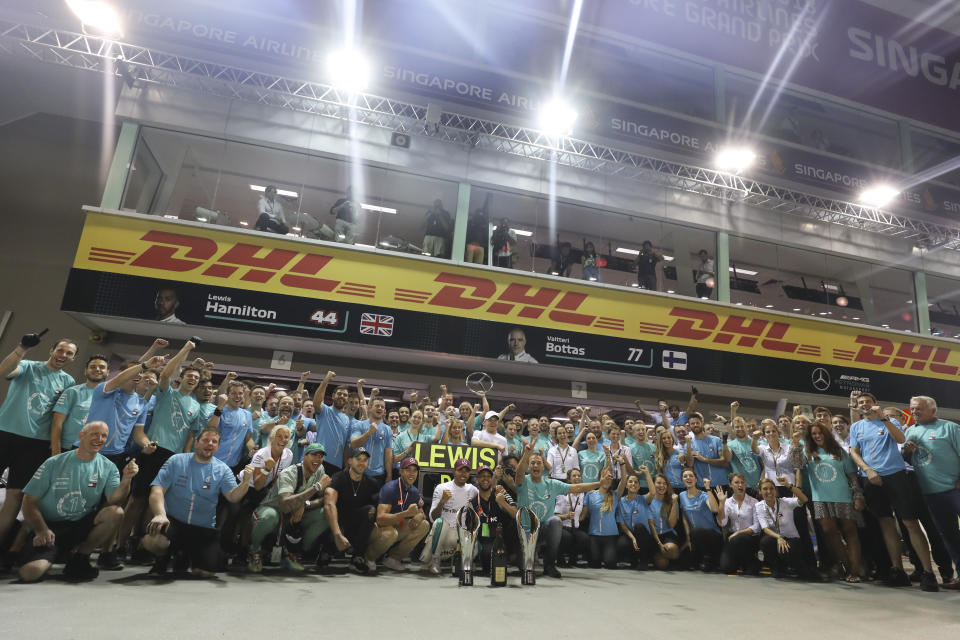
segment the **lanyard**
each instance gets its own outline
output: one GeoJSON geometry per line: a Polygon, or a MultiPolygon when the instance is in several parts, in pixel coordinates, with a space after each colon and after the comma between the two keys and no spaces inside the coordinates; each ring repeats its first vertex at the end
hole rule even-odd
{"type": "MultiPolygon", "coordinates": [[[[400,508],[400,510],[403,510],[404,503],[406,498],[405,498],[403,490],[403,483],[402,479],[398,479],[398,484],[399,500],[398,505],[400,508]]],[[[409,496],[409,490],[406,495],[409,496]]]]}
{"type": "Polygon", "coordinates": [[[776,511],[774,511],[769,505],[765,505],[769,513],[773,519],[773,523],[776,531],[779,535],[780,531],[780,526],[779,522],[780,512],[780,499],[776,497],[776,504],[775,502],[776,511]]]}

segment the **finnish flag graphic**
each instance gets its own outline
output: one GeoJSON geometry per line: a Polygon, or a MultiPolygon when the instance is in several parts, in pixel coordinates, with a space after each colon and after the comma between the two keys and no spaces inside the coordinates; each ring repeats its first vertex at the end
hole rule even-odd
{"type": "Polygon", "coordinates": [[[687,355],[685,352],[673,351],[663,351],[662,356],[662,366],[664,369],[681,370],[687,370],[687,355]]]}

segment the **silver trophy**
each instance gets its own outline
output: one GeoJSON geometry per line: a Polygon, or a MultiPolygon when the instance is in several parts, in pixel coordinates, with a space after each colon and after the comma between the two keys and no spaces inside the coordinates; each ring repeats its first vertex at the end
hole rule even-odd
{"type": "Polygon", "coordinates": [[[521,585],[536,585],[534,566],[540,521],[529,507],[520,507],[516,513],[517,527],[523,563],[521,570],[521,585]],[[525,512],[529,523],[529,532],[524,525],[525,512]]]}
{"type": "Polygon", "coordinates": [[[461,561],[461,568],[459,579],[459,586],[473,586],[472,563],[475,553],[477,542],[477,533],[480,527],[480,518],[471,505],[467,504],[460,508],[456,516],[458,538],[459,538],[461,561]]]}

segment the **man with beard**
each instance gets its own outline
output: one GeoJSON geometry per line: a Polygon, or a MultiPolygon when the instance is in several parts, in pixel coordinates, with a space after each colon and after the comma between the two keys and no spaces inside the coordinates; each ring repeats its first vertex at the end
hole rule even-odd
{"type": "Polygon", "coordinates": [[[414,458],[408,456],[399,464],[399,476],[397,480],[388,482],[381,488],[377,508],[377,525],[371,536],[366,556],[370,560],[374,561],[386,553],[383,563],[387,568],[396,571],[404,571],[405,567],[401,562],[426,535],[430,527],[423,514],[421,494],[415,485],[420,467],[414,458]]]}
{"type": "Polygon", "coordinates": [[[248,465],[241,476],[239,484],[228,466],[214,456],[219,447],[220,435],[217,430],[207,427],[199,433],[193,453],[173,454],[167,459],[151,484],[150,505],[153,516],[147,526],[147,535],[143,540],[144,547],[159,557],[150,573],[161,575],[166,572],[167,564],[171,553],[184,552],[189,558],[195,574],[201,577],[213,578],[220,565],[218,538],[216,528],[216,509],[219,495],[223,495],[231,503],[239,502],[247,492],[254,469],[248,465]]]}
{"type": "Polygon", "coordinates": [[[304,448],[304,462],[288,467],[280,472],[255,512],[248,569],[256,574],[262,571],[261,548],[264,540],[275,533],[281,522],[281,513],[286,515],[287,522],[297,528],[300,541],[294,545],[286,535],[283,540],[285,548],[282,558],[283,568],[300,573],[304,569],[299,558],[299,549],[309,553],[328,526],[324,506],[323,493],[330,483],[330,477],[326,475],[322,464],[325,453],[321,444],[313,443],[304,448]]]}
{"type": "Polygon", "coordinates": [[[333,476],[324,497],[324,508],[333,539],[338,551],[353,547],[353,560],[352,569],[363,576],[376,570],[376,563],[364,558],[376,519],[375,501],[379,488],[372,479],[364,474],[371,455],[363,448],[353,449],[347,461],[347,468],[333,476]]]}
{"type": "Polygon", "coordinates": [[[379,487],[392,480],[393,462],[393,434],[391,428],[382,421],[386,412],[384,400],[377,398],[372,398],[370,402],[369,419],[361,421],[354,422],[352,428],[350,446],[355,449],[363,447],[370,453],[370,463],[364,473],[373,479],[379,487]]]}
{"type": "Polygon", "coordinates": [[[693,438],[686,438],[686,460],[692,460],[698,488],[705,490],[703,479],[708,478],[713,486],[728,489],[728,461],[723,452],[724,445],[720,437],[705,433],[702,414],[694,412],[688,416],[688,425],[691,429],[693,438]]]}
{"type": "Polygon", "coordinates": [[[518,500],[518,507],[529,507],[540,521],[540,533],[538,543],[543,548],[544,566],[544,575],[560,579],[561,575],[556,566],[557,556],[562,535],[562,521],[555,514],[556,495],[584,493],[599,488],[600,482],[574,484],[570,484],[544,476],[544,460],[541,454],[533,452],[533,448],[528,442],[515,472],[518,500]]]}
{"type": "Polygon", "coordinates": [[[94,388],[106,379],[109,369],[109,365],[105,356],[97,354],[89,358],[84,369],[85,383],[75,385],[65,389],[58,399],[53,411],[51,426],[50,449],[53,456],[72,449],[80,431],[86,423],[94,388]]]}
{"type": "MultiPolygon", "coordinates": [[[[399,419],[399,431],[405,431],[410,427],[411,408],[405,405],[401,405],[397,411],[399,419]]],[[[411,400],[418,394],[414,393],[411,397],[411,400]]]]}
{"type": "Polygon", "coordinates": [[[19,574],[23,582],[33,582],[40,579],[54,562],[58,549],[69,554],[64,572],[66,579],[77,582],[93,580],[100,572],[89,564],[89,554],[102,545],[113,539],[122,519],[121,505],[129,492],[131,479],[138,471],[135,461],[128,462],[121,475],[113,463],[98,454],[107,440],[109,427],[102,422],[90,422],[80,431],[78,448],[52,457],[42,464],[24,490],[23,512],[25,521],[32,533],[19,574]],[[106,503],[103,509],[99,508],[103,499],[106,503]]]}
{"type": "Polygon", "coordinates": [[[62,369],[76,357],[77,344],[69,339],[58,339],[50,350],[46,361],[23,360],[27,351],[40,343],[40,335],[31,333],[23,336],[18,346],[0,362],[0,376],[12,380],[0,409],[0,474],[9,469],[5,498],[0,513],[0,549],[20,510],[23,495],[22,490],[39,466],[49,457],[52,410],[62,392],[76,381],[62,369]]]}
{"type": "Polygon", "coordinates": [[[317,442],[323,445],[326,452],[324,466],[327,474],[332,476],[340,471],[345,461],[345,449],[354,420],[345,413],[349,392],[347,388],[342,386],[337,388],[333,393],[330,406],[323,402],[329,383],[337,374],[328,370],[313,398],[314,406],[320,408],[316,415],[317,427],[317,442]]]}
{"type": "Polygon", "coordinates": [[[503,474],[499,467],[495,470],[484,464],[478,467],[476,479],[479,493],[471,500],[471,505],[478,514],[480,521],[480,527],[478,531],[478,544],[474,552],[479,555],[482,573],[490,571],[491,553],[498,526],[503,528],[503,536],[509,556],[516,556],[518,549],[518,540],[515,529],[515,519],[517,508],[514,501],[504,487],[497,483],[503,474]]]}

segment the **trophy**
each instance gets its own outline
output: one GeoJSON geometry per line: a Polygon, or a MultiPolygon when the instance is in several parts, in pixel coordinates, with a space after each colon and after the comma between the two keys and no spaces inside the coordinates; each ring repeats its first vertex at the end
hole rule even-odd
{"type": "Polygon", "coordinates": [[[467,504],[460,508],[456,518],[458,535],[460,547],[461,570],[459,576],[459,586],[473,586],[472,565],[477,543],[477,533],[480,527],[480,518],[471,505],[467,504]]]}
{"type": "Polygon", "coordinates": [[[516,516],[517,526],[523,564],[521,568],[521,585],[536,585],[534,566],[540,521],[529,507],[522,507],[517,510],[516,516]],[[529,532],[524,525],[524,513],[528,514],[529,532]]]}

